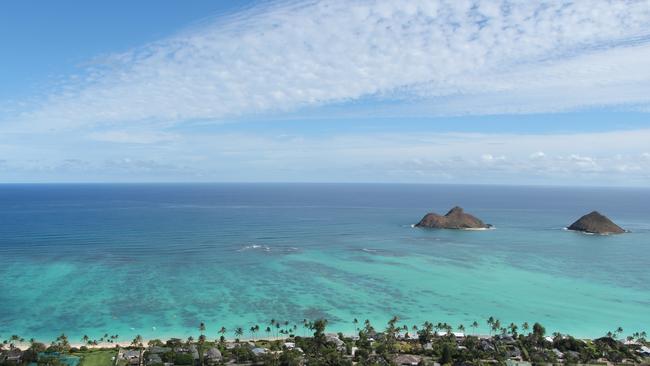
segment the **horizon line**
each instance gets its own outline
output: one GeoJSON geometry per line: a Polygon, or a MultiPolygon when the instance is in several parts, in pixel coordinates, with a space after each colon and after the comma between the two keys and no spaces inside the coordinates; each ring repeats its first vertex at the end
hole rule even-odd
{"type": "Polygon", "coordinates": [[[424,186],[471,186],[494,187],[519,187],[542,188],[593,188],[616,189],[639,189],[650,190],[650,187],[638,185],[587,185],[577,184],[573,185],[569,184],[532,184],[524,183],[520,184],[498,183],[452,183],[430,182],[365,182],[361,181],[355,182],[341,182],[335,181],[329,182],[325,181],[321,182],[313,181],[54,181],[50,182],[42,181],[35,181],[33,182],[26,181],[22,182],[0,182],[0,186],[23,185],[133,185],[379,185],[401,185],[424,186]]]}

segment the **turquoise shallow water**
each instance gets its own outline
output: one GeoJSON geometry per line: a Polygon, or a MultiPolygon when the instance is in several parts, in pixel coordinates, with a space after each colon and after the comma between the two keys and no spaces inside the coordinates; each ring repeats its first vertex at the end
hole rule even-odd
{"type": "Polygon", "coordinates": [[[105,333],[120,334],[120,339],[197,335],[199,322],[207,323],[209,337],[216,338],[218,327],[265,325],[273,318],[301,325],[303,318],[327,317],[331,330],[353,331],[353,317],[383,324],[394,314],[409,326],[427,321],[467,325],[476,319],[481,325],[478,331],[488,333],[484,320],[493,315],[504,323],[541,322],[551,331],[569,332],[579,336],[599,336],[621,325],[627,333],[650,329],[650,274],[648,270],[650,243],[650,190],[628,189],[398,185],[216,185],[0,185],[0,334],[50,340],[63,331],[74,340],[85,334],[98,338],[105,333]],[[415,229],[410,226],[432,209],[442,213],[457,204],[496,226],[495,230],[475,232],[415,229]],[[618,236],[590,236],[566,231],[562,228],[592,209],[600,210],[633,232],[618,236]]]}

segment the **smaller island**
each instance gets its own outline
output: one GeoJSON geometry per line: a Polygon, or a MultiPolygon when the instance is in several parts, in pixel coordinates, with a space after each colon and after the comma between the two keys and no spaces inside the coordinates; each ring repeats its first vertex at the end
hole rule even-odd
{"type": "Polygon", "coordinates": [[[610,220],[610,219],[596,211],[592,211],[592,212],[583,216],[567,228],[569,230],[602,235],[626,233],[625,230],[610,220]]]}
{"type": "Polygon", "coordinates": [[[461,207],[456,206],[443,216],[433,213],[426,214],[414,227],[445,229],[474,230],[484,230],[492,227],[492,225],[486,224],[484,222],[472,215],[465,213],[461,207]]]}

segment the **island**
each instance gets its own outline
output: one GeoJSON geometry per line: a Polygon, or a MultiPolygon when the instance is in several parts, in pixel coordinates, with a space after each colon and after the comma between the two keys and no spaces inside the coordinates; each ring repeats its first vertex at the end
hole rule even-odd
{"type": "Polygon", "coordinates": [[[569,230],[602,235],[626,233],[625,230],[610,220],[610,219],[596,211],[592,211],[592,212],[583,216],[572,224],[567,229],[569,230]]]}
{"type": "Polygon", "coordinates": [[[427,213],[414,227],[446,229],[477,230],[489,229],[493,225],[487,224],[474,216],[464,212],[463,208],[456,206],[443,216],[435,213],[427,213]]]}

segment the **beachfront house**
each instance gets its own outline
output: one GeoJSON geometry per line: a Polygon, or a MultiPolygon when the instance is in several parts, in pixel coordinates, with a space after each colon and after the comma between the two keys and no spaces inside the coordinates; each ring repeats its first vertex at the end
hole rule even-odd
{"type": "Polygon", "coordinates": [[[510,359],[517,360],[522,360],[522,355],[521,351],[518,347],[514,346],[510,346],[506,347],[506,357],[510,359]]]}
{"type": "Polygon", "coordinates": [[[121,354],[121,358],[127,361],[128,365],[140,365],[140,360],[141,354],[139,350],[126,350],[121,354]]]}
{"type": "Polygon", "coordinates": [[[344,342],[340,339],[339,338],[337,334],[330,333],[325,335],[326,339],[327,342],[330,343],[334,344],[336,348],[339,352],[341,352],[345,351],[346,347],[344,342]]]}
{"type": "Polygon", "coordinates": [[[414,355],[408,354],[400,354],[393,359],[393,363],[396,365],[401,366],[417,366],[422,361],[422,357],[414,355]]]}
{"type": "Polygon", "coordinates": [[[650,357],[650,347],[644,346],[642,346],[637,352],[641,355],[645,357],[650,357]]]}
{"type": "Polygon", "coordinates": [[[146,365],[149,366],[156,366],[163,365],[163,361],[159,354],[154,353],[150,353],[146,358],[146,365]]]}
{"type": "Polygon", "coordinates": [[[269,351],[265,348],[256,347],[251,350],[253,354],[257,357],[258,357],[262,356],[268,352],[269,351]]]}
{"type": "Polygon", "coordinates": [[[23,352],[18,348],[11,348],[3,354],[0,358],[1,359],[3,364],[17,364],[21,363],[23,352]]]}
{"type": "Polygon", "coordinates": [[[219,364],[222,360],[222,355],[220,351],[216,347],[212,347],[207,351],[204,358],[207,365],[214,365],[219,364]]]}
{"type": "Polygon", "coordinates": [[[256,359],[259,359],[268,353],[269,353],[269,350],[265,348],[257,347],[255,347],[250,350],[256,359]]]}

